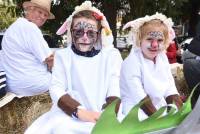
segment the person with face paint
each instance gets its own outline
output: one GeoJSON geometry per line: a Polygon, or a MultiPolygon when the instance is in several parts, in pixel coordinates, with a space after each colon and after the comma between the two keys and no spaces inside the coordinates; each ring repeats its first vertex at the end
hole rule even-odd
{"type": "Polygon", "coordinates": [[[173,77],[171,73],[170,66],[165,51],[169,43],[173,39],[172,30],[172,21],[162,14],[156,13],[156,14],[142,18],[137,19],[128,23],[124,27],[124,29],[131,27],[131,35],[134,40],[135,47],[132,48],[131,52],[127,58],[123,61],[120,77],[120,83],[122,107],[122,112],[125,116],[136,104],[143,101],[144,102],[139,110],[139,115],[138,113],[139,120],[143,120],[147,118],[154,113],[161,107],[169,105],[175,107],[179,109],[182,105],[182,101],[176,88],[175,83],[173,77]],[[174,101],[175,105],[172,105],[174,101]]]}
{"type": "Polygon", "coordinates": [[[48,134],[90,134],[93,127],[100,117],[102,110],[115,100],[120,97],[119,78],[122,59],[118,50],[113,47],[113,37],[106,19],[104,15],[99,10],[92,6],[91,1],[85,1],[82,5],[75,8],[75,10],[69,18],[65,22],[57,32],[57,34],[62,34],[66,31],[68,42],[71,45],[62,50],[56,51],[55,56],[55,62],[52,74],[52,83],[50,89],[50,94],[53,101],[52,109],[34,122],[27,130],[24,134],[33,134],[37,133],[48,134]]]}

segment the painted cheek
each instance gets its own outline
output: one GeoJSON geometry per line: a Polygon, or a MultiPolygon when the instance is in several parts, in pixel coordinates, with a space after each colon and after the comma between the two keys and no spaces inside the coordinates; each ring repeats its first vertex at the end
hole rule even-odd
{"type": "Polygon", "coordinates": [[[148,53],[148,49],[150,45],[149,43],[143,43],[141,44],[141,48],[143,52],[144,53],[148,53]]]}
{"type": "Polygon", "coordinates": [[[141,45],[142,49],[146,49],[151,48],[151,42],[143,42],[141,45]]]}

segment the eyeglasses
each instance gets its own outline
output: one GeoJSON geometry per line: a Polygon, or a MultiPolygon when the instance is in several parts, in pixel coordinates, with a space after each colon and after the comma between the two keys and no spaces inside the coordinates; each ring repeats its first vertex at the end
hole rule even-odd
{"type": "Polygon", "coordinates": [[[86,32],[88,38],[97,38],[98,32],[98,31],[89,30],[85,32],[84,29],[73,29],[72,31],[74,36],[77,38],[83,37],[86,32]]]}

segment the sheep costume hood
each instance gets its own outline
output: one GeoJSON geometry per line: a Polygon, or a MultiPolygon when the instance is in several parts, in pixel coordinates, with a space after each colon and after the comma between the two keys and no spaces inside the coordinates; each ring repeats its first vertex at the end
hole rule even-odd
{"type": "MultiPolygon", "coordinates": [[[[127,29],[127,28],[131,27],[131,30],[129,32],[129,36],[130,42],[132,42],[134,46],[133,45],[133,49],[139,45],[136,43],[140,42],[138,40],[139,35],[139,31],[140,27],[144,25],[145,23],[155,19],[157,19],[161,21],[167,26],[168,30],[169,38],[169,42],[173,41],[173,40],[175,37],[175,33],[172,27],[174,23],[173,22],[171,18],[167,18],[166,16],[161,13],[157,13],[151,16],[147,15],[145,17],[139,18],[135,20],[129,22],[124,25],[123,30],[127,29]]],[[[168,44],[164,47],[166,48],[170,45],[168,44]]]]}
{"type": "Polygon", "coordinates": [[[101,46],[99,47],[103,48],[108,47],[113,47],[113,37],[112,32],[109,25],[107,20],[103,13],[98,9],[93,6],[92,5],[91,1],[87,1],[83,2],[80,6],[77,6],[76,5],[75,10],[66,20],[61,27],[60,27],[56,33],[57,35],[61,35],[65,33],[66,31],[67,40],[67,44],[72,44],[72,40],[71,33],[70,29],[71,27],[73,16],[77,13],[81,11],[88,10],[92,11],[97,14],[101,22],[102,29],[101,32],[101,46]]]}

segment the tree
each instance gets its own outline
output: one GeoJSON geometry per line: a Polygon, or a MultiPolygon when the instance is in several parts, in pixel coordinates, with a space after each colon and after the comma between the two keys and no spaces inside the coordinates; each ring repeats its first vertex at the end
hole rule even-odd
{"type": "Polygon", "coordinates": [[[112,31],[114,38],[114,45],[116,45],[116,39],[117,35],[116,26],[117,10],[117,0],[108,0],[110,1],[106,0],[103,0],[102,3],[102,9],[104,10],[102,10],[104,13],[110,25],[110,27],[112,30],[112,31]]]}
{"type": "MultiPolygon", "coordinates": [[[[194,35],[195,30],[194,30],[196,25],[198,21],[197,12],[197,10],[199,10],[200,1],[198,0],[92,0],[92,3],[103,12],[107,19],[113,32],[114,38],[116,38],[117,33],[116,28],[117,16],[122,13],[122,24],[124,24],[129,21],[147,15],[151,15],[155,13],[156,12],[160,12],[173,19],[176,25],[177,24],[183,23],[189,19],[190,21],[190,31],[191,35],[194,35]]],[[[57,0],[57,4],[53,5],[52,6],[52,11],[56,17],[55,20],[48,20],[42,28],[42,29],[48,33],[52,33],[55,37],[56,36],[55,34],[57,30],[65,20],[74,10],[75,6],[79,5],[86,0],[57,0]]],[[[20,16],[22,13],[22,3],[26,0],[13,0],[13,3],[17,3],[15,7],[11,7],[8,11],[11,15],[15,12],[16,16],[20,16]]],[[[2,11],[0,11],[1,13],[1,20],[5,20],[5,14],[2,14],[2,11]]],[[[10,21],[6,22],[6,27],[14,20],[10,21]]],[[[4,9],[0,9],[0,10],[5,10],[4,9]]],[[[1,27],[5,27],[5,25],[1,27]]]]}
{"type": "MultiPolygon", "coordinates": [[[[127,13],[126,11],[126,16],[124,16],[123,21],[124,23],[131,20],[141,17],[142,17],[146,15],[151,15],[157,12],[159,12],[164,14],[167,16],[172,18],[175,23],[179,23],[180,19],[180,15],[181,16],[185,13],[180,10],[182,6],[186,6],[184,4],[189,0],[127,0],[129,4],[130,8],[130,9],[127,13]]],[[[186,10],[185,12],[187,12],[186,10]]]]}
{"type": "Polygon", "coordinates": [[[117,21],[117,16],[119,11],[124,9],[125,6],[123,6],[127,4],[126,1],[122,0],[108,0],[110,1],[106,0],[94,0],[95,4],[96,2],[96,7],[98,7],[104,14],[107,19],[108,22],[112,31],[112,33],[114,37],[114,46],[116,46],[117,29],[116,25],[117,21]]]}
{"type": "Polygon", "coordinates": [[[189,0],[189,3],[187,9],[188,7],[189,19],[189,24],[188,35],[194,37],[192,36],[196,36],[197,32],[199,35],[200,28],[199,30],[200,26],[199,28],[200,23],[199,25],[200,21],[200,18],[198,14],[198,13],[200,10],[200,1],[198,0],[189,0]]]}
{"type": "Polygon", "coordinates": [[[15,21],[17,17],[16,12],[16,6],[13,5],[9,6],[4,5],[0,5],[0,30],[3,30],[7,28],[15,21]]]}

